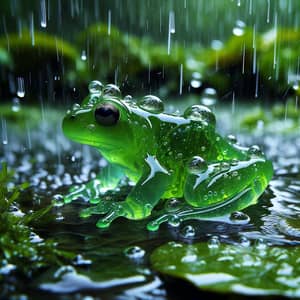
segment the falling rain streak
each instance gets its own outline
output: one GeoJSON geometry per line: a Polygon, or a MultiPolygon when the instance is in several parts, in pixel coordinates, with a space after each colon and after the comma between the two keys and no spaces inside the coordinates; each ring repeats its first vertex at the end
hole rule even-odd
{"type": "Polygon", "coordinates": [[[168,44],[167,51],[168,55],[170,55],[171,49],[171,35],[174,34],[175,34],[175,16],[174,11],[170,11],[169,14],[169,18],[168,35],[168,44]]]}

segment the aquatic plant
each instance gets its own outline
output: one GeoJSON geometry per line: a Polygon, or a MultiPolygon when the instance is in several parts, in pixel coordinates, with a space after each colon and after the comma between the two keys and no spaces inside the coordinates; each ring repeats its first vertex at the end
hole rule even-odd
{"type": "Polygon", "coordinates": [[[30,225],[37,222],[52,208],[50,206],[32,213],[24,214],[19,208],[17,203],[23,190],[28,188],[28,183],[23,183],[18,185],[12,184],[13,175],[13,171],[8,170],[7,164],[3,162],[0,171],[0,250],[0,279],[11,272],[14,271],[20,272],[24,275],[30,276],[35,271],[42,267],[53,265],[61,265],[65,260],[73,258],[73,254],[62,251],[57,248],[57,243],[51,240],[45,240],[38,236],[30,225]]]}

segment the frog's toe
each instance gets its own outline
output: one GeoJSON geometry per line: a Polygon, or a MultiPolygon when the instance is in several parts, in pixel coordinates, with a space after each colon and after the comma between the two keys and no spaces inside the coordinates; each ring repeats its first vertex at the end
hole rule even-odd
{"type": "Polygon", "coordinates": [[[123,208],[123,203],[117,204],[119,203],[113,203],[111,208],[106,214],[104,217],[99,219],[96,225],[97,227],[102,228],[107,228],[116,218],[121,217],[128,217],[128,213],[124,207],[123,208]]]}

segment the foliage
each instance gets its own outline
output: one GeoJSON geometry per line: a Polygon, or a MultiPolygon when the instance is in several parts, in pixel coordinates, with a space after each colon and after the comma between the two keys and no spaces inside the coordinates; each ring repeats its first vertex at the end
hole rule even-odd
{"type": "Polygon", "coordinates": [[[156,249],[152,254],[151,259],[153,267],[162,274],[173,277],[183,279],[191,283],[199,289],[220,292],[231,292],[249,295],[281,295],[293,297],[299,297],[300,293],[300,287],[299,283],[300,277],[300,247],[270,247],[264,242],[259,240],[255,246],[243,245],[231,245],[221,244],[215,238],[214,243],[199,243],[191,245],[171,242],[156,249]]]}
{"type": "Polygon", "coordinates": [[[27,183],[16,185],[12,185],[13,172],[9,171],[6,164],[2,163],[0,174],[0,250],[0,279],[10,270],[17,270],[25,275],[30,276],[33,272],[42,267],[53,265],[61,265],[64,260],[72,258],[73,254],[61,251],[57,248],[57,244],[53,241],[41,239],[37,234],[35,234],[30,226],[34,222],[38,222],[51,208],[50,206],[44,209],[25,215],[20,211],[16,203],[19,199],[21,192],[28,187],[27,183]]]}

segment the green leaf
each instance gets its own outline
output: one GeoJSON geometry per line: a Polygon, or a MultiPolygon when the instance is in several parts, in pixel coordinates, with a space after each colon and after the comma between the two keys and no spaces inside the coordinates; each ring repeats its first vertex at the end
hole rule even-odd
{"type": "Polygon", "coordinates": [[[231,292],[249,295],[281,295],[293,297],[300,297],[300,247],[269,247],[264,243],[259,243],[255,246],[248,246],[219,244],[211,245],[208,243],[201,243],[189,245],[171,242],[156,249],[151,256],[151,261],[154,268],[162,274],[186,280],[198,288],[218,292],[231,292]]]}

